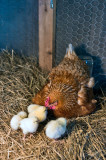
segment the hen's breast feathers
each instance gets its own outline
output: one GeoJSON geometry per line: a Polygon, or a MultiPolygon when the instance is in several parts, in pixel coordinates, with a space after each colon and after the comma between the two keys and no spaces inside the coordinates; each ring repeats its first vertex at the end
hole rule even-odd
{"type": "Polygon", "coordinates": [[[73,79],[72,75],[71,74],[66,75],[66,72],[64,75],[64,72],[61,76],[61,74],[56,76],[55,74],[55,79],[52,80],[52,82],[47,84],[36,96],[33,100],[34,104],[35,102],[39,104],[40,102],[40,105],[44,105],[44,103],[47,97],[50,97],[50,104],[54,103],[56,100],[58,104],[57,105],[54,111],[54,115],[55,113],[58,117],[57,113],[60,114],[65,114],[63,113],[70,114],[70,108],[71,110],[76,107],[77,107],[78,91],[80,88],[80,84],[76,81],[78,80],[73,79]]]}

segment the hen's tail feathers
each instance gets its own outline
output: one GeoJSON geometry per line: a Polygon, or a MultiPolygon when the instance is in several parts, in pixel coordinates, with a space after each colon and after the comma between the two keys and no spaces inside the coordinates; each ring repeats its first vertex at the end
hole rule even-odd
{"type": "Polygon", "coordinates": [[[76,56],[76,53],[74,52],[74,48],[71,43],[70,45],[69,43],[69,47],[66,49],[66,53],[65,57],[68,58],[72,59],[73,56],[76,56]]]}
{"type": "Polygon", "coordinates": [[[95,84],[95,81],[93,77],[92,76],[89,80],[88,84],[86,85],[90,88],[93,88],[95,84]]]}

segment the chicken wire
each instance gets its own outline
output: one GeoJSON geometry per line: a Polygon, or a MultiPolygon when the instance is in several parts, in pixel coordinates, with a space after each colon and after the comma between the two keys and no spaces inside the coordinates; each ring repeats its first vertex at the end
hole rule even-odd
{"type": "Polygon", "coordinates": [[[56,3],[57,10],[56,11],[56,63],[58,64],[63,58],[65,54],[66,50],[67,47],[69,43],[72,43],[75,48],[77,55],[91,56],[92,57],[94,62],[93,67],[93,76],[95,77],[97,85],[98,84],[102,83],[100,82],[105,82],[106,66],[106,56],[105,58],[106,52],[106,1],[104,0],[60,0],[62,1],[57,0],[56,3]]]}

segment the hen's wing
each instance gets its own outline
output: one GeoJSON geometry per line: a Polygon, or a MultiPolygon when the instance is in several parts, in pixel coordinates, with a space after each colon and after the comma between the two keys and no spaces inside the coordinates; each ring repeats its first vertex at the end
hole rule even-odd
{"type": "Polygon", "coordinates": [[[79,83],[84,84],[85,84],[89,81],[90,75],[88,68],[86,64],[86,63],[79,59],[77,55],[76,55],[74,51],[72,53],[68,52],[70,53],[66,54],[63,60],[57,67],[53,68],[50,74],[49,73],[49,78],[50,80],[54,79],[56,75],[58,76],[59,74],[63,72],[67,72],[67,74],[71,74],[73,77],[79,81],[79,83]]]}

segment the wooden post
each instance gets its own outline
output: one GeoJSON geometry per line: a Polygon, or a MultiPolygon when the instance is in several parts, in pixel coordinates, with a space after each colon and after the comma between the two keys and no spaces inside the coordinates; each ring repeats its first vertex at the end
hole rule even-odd
{"type": "Polygon", "coordinates": [[[51,71],[52,68],[54,63],[55,47],[55,25],[56,23],[55,24],[56,18],[55,18],[56,16],[56,0],[53,1],[53,8],[54,9],[50,8],[50,0],[39,0],[39,66],[44,70],[51,71]]]}

